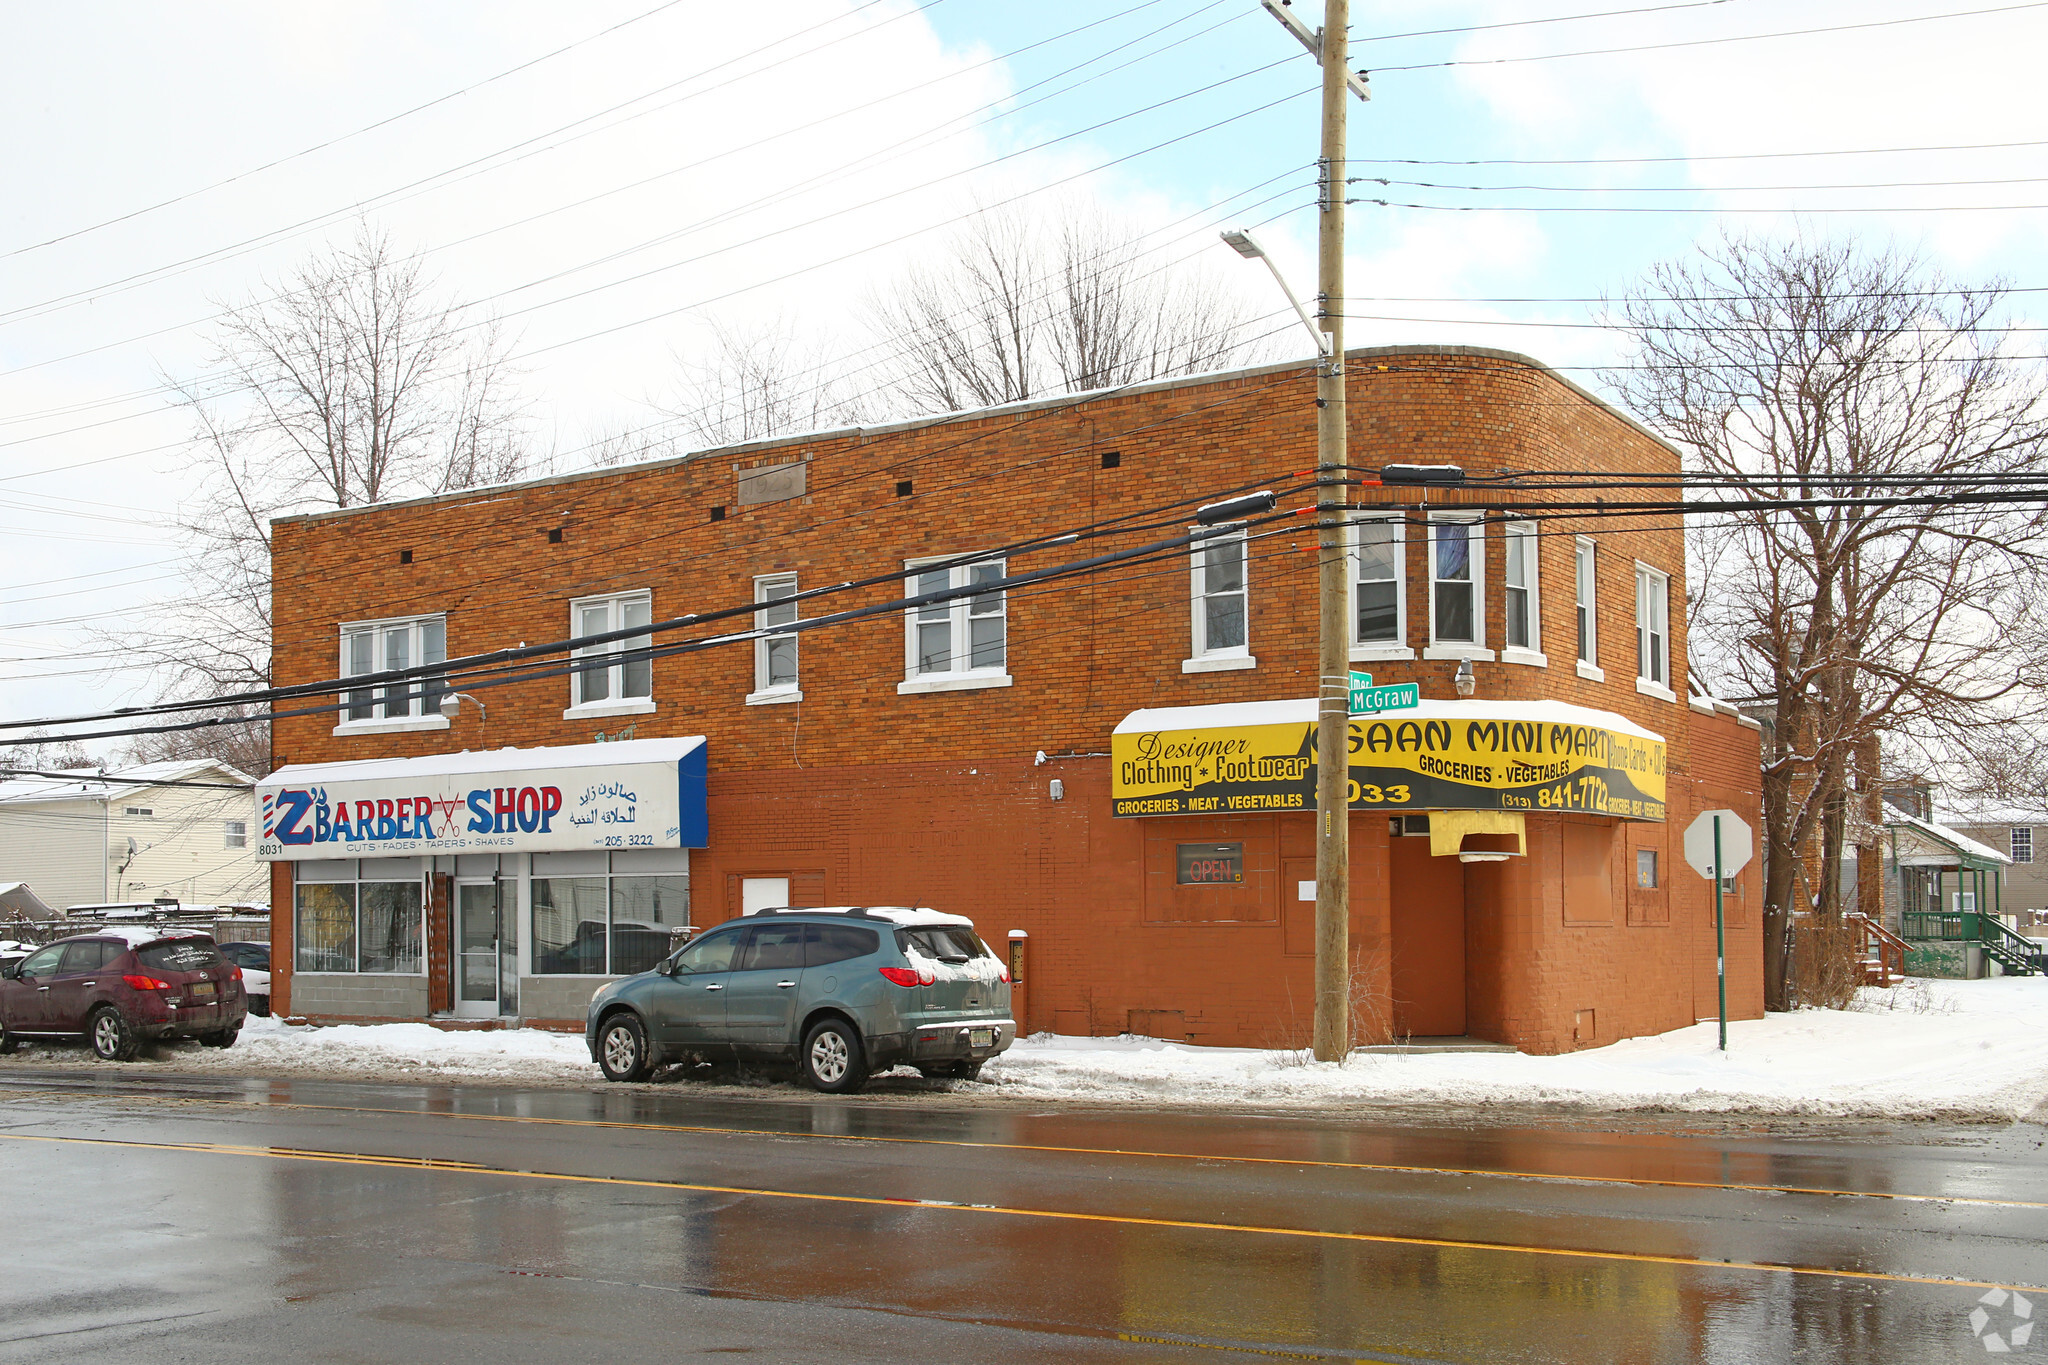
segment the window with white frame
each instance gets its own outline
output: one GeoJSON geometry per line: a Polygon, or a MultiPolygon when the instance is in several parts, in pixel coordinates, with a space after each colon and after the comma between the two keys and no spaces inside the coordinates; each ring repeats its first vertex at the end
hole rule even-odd
{"type": "Polygon", "coordinates": [[[1247,539],[1242,529],[1197,542],[1191,552],[1192,656],[1245,656],[1248,652],[1247,539]]]}
{"type": "Polygon", "coordinates": [[[1504,644],[1508,649],[1533,653],[1540,652],[1538,529],[1534,522],[1507,523],[1503,529],[1504,644]]]}
{"type": "MultiPolygon", "coordinates": [[[[794,692],[798,689],[798,637],[794,634],[762,637],[756,641],[755,697],[794,692]]],[[[797,589],[797,576],[792,574],[758,576],[755,580],[755,601],[762,605],[755,615],[756,630],[765,631],[789,625],[798,620],[798,606],[793,599],[797,589]]]]}
{"type": "Polygon", "coordinates": [[[1431,639],[1436,646],[1483,645],[1483,616],[1484,525],[1475,518],[1435,518],[1430,525],[1431,639]]]}
{"type": "Polygon", "coordinates": [[[247,821],[229,820],[224,822],[224,848],[247,848],[247,821]]]}
{"type": "Polygon", "coordinates": [[[2010,855],[2014,864],[2031,863],[2033,859],[2032,827],[2009,827],[2010,855]]]}
{"type": "MultiPolygon", "coordinates": [[[[433,616],[352,623],[341,626],[341,675],[344,679],[446,663],[446,616],[433,616]]],[[[429,674],[344,692],[343,723],[439,718],[439,701],[446,689],[445,674],[429,674]]]]}
{"type": "Polygon", "coordinates": [[[1406,643],[1405,600],[1405,523],[1399,519],[1361,521],[1354,527],[1354,645],[1403,647],[1406,643]]]}
{"type": "MultiPolygon", "coordinates": [[[[652,635],[646,634],[581,646],[571,653],[578,670],[571,674],[572,708],[651,701],[652,661],[642,653],[639,658],[627,656],[652,647],[652,635]]],[[[651,594],[643,591],[612,596],[577,599],[570,603],[570,627],[573,637],[599,636],[649,625],[652,619],[651,594]]]]}
{"type": "MultiPolygon", "coordinates": [[[[925,604],[906,610],[908,680],[953,678],[996,677],[1004,674],[1007,666],[1006,593],[998,589],[925,604]]],[[[921,569],[916,563],[907,564],[906,595],[917,596],[999,580],[1006,575],[1005,560],[991,560],[921,569]]]]}
{"type": "Polygon", "coordinates": [[[1636,611],[1639,681],[1667,691],[1670,687],[1670,672],[1668,652],[1668,575],[1639,563],[1636,574],[1637,598],[1636,611]]]}
{"type": "Polygon", "coordinates": [[[1578,662],[1591,666],[1596,665],[1597,659],[1595,592],[1595,542],[1585,537],[1578,537],[1575,547],[1575,588],[1578,662]]]}

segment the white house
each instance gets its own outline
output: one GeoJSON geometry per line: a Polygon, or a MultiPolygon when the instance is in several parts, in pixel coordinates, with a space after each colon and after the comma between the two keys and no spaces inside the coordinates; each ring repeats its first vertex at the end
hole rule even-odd
{"type": "Polygon", "coordinates": [[[252,778],[216,760],[188,760],[115,768],[70,770],[48,777],[18,777],[0,781],[0,883],[27,882],[42,900],[56,907],[172,897],[188,905],[268,901],[268,868],[254,859],[256,820],[252,778]]]}

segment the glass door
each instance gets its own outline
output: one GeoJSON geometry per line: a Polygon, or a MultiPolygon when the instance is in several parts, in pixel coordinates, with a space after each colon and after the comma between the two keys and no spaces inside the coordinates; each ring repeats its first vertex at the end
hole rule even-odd
{"type": "Polygon", "coordinates": [[[458,1017],[487,1018],[500,1014],[500,929],[499,884],[495,881],[458,883],[456,887],[455,928],[455,1012],[458,1017]]]}

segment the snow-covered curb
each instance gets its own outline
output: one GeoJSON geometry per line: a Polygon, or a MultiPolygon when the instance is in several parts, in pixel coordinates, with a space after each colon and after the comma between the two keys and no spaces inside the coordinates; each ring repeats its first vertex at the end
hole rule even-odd
{"type": "Polygon", "coordinates": [[[988,1068],[984,1076],[1010,1095],[1123,1103],[1236,1104],[1350,1109],[1385,1103],[1465,1106],[1555,1104],[1610,1110],[1655,1110],[1789,1116],[2014,1119],[2048,1101],[2048,978],[2009,978],[1972,982],[1912,982],[1893,991],[1865,990],[1850,1011],[1807,1010],[1730,1024],[1728,1054],[1719,1053],[1714,1023],[1555,1057],[1487,1053],[1355,1055],[1340,1066],[1267,1051],[1189,1047],[1144,1039],[1030,1038],[988,1068]]]}
{"type": "MultiPolygon", "coordinates": [[[[1804,1011],[1731,1024],[1729,1054],[1718,1053],[1712,1023],[1553,1058],[1512,1054],[1356,1055],[1341,1066],[1265,1050],[1195,1047],[1152,1040],[1055,1037],[1028,1038],[986,1067],[981,1084],[950,1086],[954,1097],[1186,1107],[1244,1106],[1356,1113],[1387,1105],[1455,1107],[1553,1105],[1611,1111],[1650,1110],[1767,1116],[2014,1119],[2048,1102],[2048,978],[2009,978],[1975,982],[1913,982],[1893,992],[1865,991],[1851,1011],[1804,1011]]],[[[557,1087],[602,1084],[580,1037],[529,1030],[452,1032],[417,1023],[308,1028],[251,1018],[236,1046],[223,1052],[184,1043],[149,1054],[135,1069],[268,1076],[484,1081],[557,1087]]],[[[89,1060],[78,1047],[29,1047],[0,1066],[81,1065],[89,1060]]]]}

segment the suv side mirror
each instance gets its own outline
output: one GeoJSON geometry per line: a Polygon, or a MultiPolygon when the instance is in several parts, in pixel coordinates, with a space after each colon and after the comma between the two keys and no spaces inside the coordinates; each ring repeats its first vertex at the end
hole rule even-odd
{"type": "Polygon", "coordinates": [[[11,979],[20,979],[23,960],[18,959],[0,967],[0,978],[11,979]]]}

